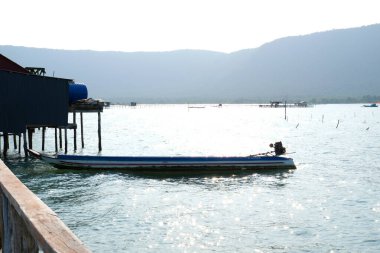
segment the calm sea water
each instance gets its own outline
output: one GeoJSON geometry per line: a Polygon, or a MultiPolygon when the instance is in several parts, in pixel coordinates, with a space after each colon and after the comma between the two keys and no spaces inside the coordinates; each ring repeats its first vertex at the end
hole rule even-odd
{"type": "MultiPolygon", "coordinates": [[[[364,108],[359,105],[321,105],[311,108],[287,108],[288,120],[284,120],[284,109],[266,109],[251,105],[224,105],[220,108],[209,105],[202,109],[188,109],[187,105],[142,105],[135,107],[113,107],[102,114],[103,148],[101,155],[246,155],[268,151],[268,143],[281,140],[293,157],[298,169],[293,171],[225,176],[211,176],[164,177],[138,176],[120,172],[85,172],[61,171],[34,160],[25,161],[12,154],[6,163],[22,181],[50,207],[54,210],[75,234],[94,252],[380,252],[380,108],[364,108]]],[[[85,114],[85,149],[78,150],[77,154],[97,154],[97,114],[85,114]]],[[[49,129],[47,142],[49,151],[54,151],[54,132],[49,129]]],[[[36,133],[35,140],[36,150],[40,149],[40,132],[36,133]]],[[[69,148],[73,147],[72,133],[69,133],[69,148]]]]}

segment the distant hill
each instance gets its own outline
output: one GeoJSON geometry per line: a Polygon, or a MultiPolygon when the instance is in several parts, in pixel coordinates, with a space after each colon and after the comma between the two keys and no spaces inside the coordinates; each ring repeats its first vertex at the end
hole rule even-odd
{"type": "Polygon", "coordinates": [[[90,97],[99,97],[116,102],[190,102],[262,102],[272,99],[303,100],[332,98],[337,99],[370,95],[380,95],[380,24],[364,27],[315,33],[310,35],[289,37],[276,40],[255,49],[248,49],[228,54],[210,51],[192,50],[183,50],[168,52],[110,52],[57,50],[7,46],[0,46],[0,53],[26,67],[45,67],[48,75],[73,79],[88,85],[90,97]]]}

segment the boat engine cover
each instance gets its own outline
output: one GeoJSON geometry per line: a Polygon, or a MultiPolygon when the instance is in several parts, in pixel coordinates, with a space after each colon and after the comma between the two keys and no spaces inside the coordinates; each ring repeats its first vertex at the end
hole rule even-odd
{"type": "Polygon", "coordinates": [[[274,145],[274,147],[275,155],[280,156],[278,155],[282,155],[286,153],[286,149],[287,148],[283,147],[282,142],[276,142],[274,145]]]}

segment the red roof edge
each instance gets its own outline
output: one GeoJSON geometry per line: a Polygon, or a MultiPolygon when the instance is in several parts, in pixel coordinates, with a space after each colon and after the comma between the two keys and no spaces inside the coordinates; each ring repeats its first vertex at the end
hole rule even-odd
{"type": "Polygon", "coordinates": [[[0,54],[0,70],[10,71],[12,72],[16,72],[20,73],[29,74],[29,72],[24,68],[18,64],[14,62],[6,57],[4,55],[0,54]]]}

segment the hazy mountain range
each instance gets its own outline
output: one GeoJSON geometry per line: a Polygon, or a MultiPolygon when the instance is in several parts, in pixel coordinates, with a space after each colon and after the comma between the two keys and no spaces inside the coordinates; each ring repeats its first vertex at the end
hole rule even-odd
{"type": "Polygon", "coordinates": [[[8,46],[0,46],[0,53],[25,67],[45,67],[48,75],[57,77],[72,78],[87,85],[90,97],[101,98],[117,102],[202,102],[263,102],[271,99],[302,100],[333,98],[360,97],[367,95],[380,95],[380,24],[363,27],[323,32],[302,36],[287,37],[265,44],[258,48],[242,50],[230,54],[217,52],[197,50],[183,50],[168,52],[113,52],[57,50],[8,46]]]}

